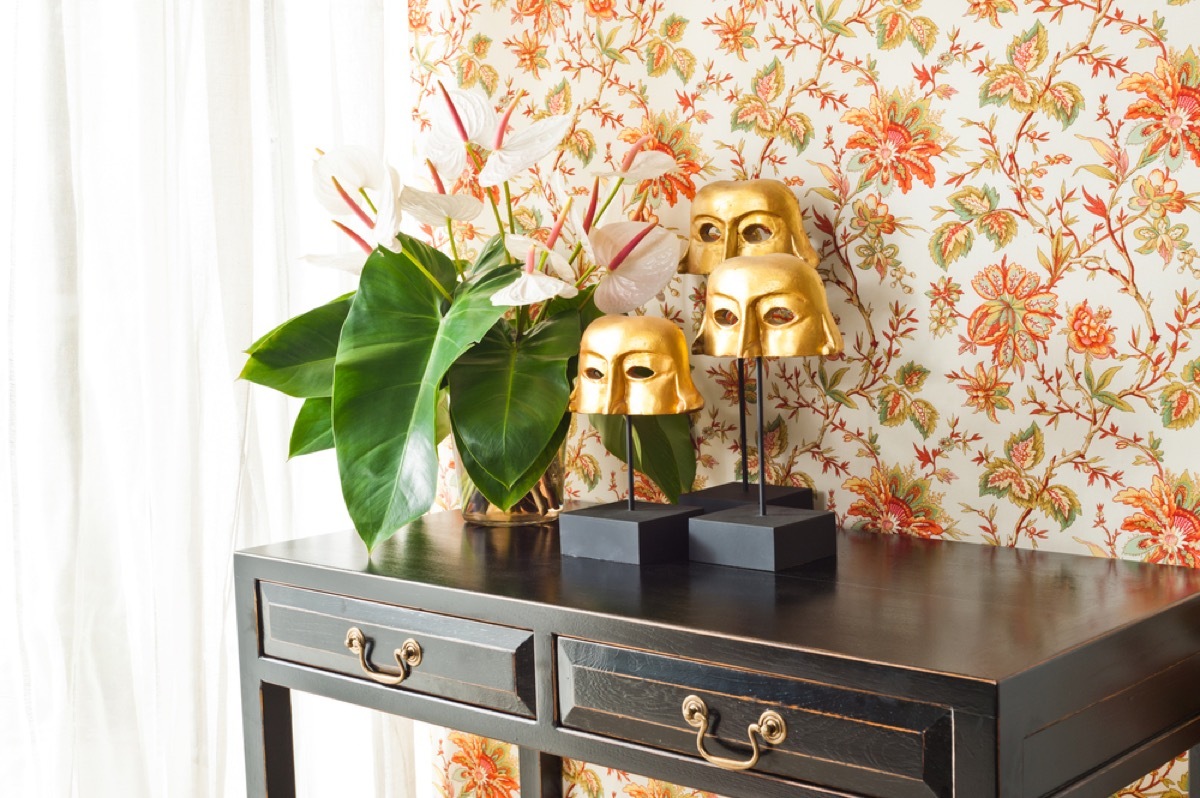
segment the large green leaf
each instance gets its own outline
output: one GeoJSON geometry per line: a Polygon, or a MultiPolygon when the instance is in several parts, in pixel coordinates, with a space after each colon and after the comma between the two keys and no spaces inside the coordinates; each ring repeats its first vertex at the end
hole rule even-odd
{"type": "MultiPolygon", "coordinates": [[[[438,388],[449,367],[497,321],[506,309],[491,305],[490,296],[516,276],[509,269],[458,285],[448,306],[435,286],[406,256],[379,249],[367,259],[354,301],[342,331],[334,369],[333,428],[344,499],[357,530],[369,550],[429,509],[435,495],[437,470],[435,420],[438,388]]],[[[454,269],[448,257],[401,235],[404,247],[446,290],[454,286],[454,269]]]]}
{"type": "Polygon", "coordinates": [[[460,452],[465,450],[475,465],[493,481],[507,488],[513,486],[528,470],[544,449],[566,411],[570,388],[566,373],[567,361],[578,353],[580,334],[577,316],[565,313],[536,326],[532,331],[516,340],[507,323],[498,323],[451,367],[448,375],[451,419],[460,452]]]}
{"type": "Polygon", "coordinates": [[[348,294],[327,304],[318,307],[290,319],[263,336],[247,350],[248,359],[239,377],[294,396],[302,398],[328,396],[332,393],[334,361],[341,329],[349,311],[354,294],[348,294]]]}
{"type": "Polygon", "coordinates": [[[331,415],[332,409],[332,401],[330,397],[313,397],[305,400],[295,420],[289,446],[289,458],[333,448],[334,444],[331,415]]]}
{"type": "Polygon", "coordinates": [[[468,272],[468,278],[478,278],[505,265],[517,265],[505,250],[502,237],[496,234],[486,242],[472,267],[468,272]]]}
{"type": "Polygon", "coordinates": [[[564,414],[545,447],[525,473],[510,486],[503,485],[495,480],[475,462],[468,450],[463,447],[456,437],[459,457],[468,477],[475,486],[490,503],[504,510],[509,509],[528,493],[539,480],[561,448],[570,427],[571,414],[564,414]]]}
{"type": "MultiPolygon", "coordinates": [[[[634,431],[634,467],[652,480],[674,504],[681,494],[692,489],[696,471],[696,457],[690,434],[690,426],[687,414],[657,416],[632,416],[634,431]]],[[[608,451],[626,462],[624,424],[624,416],[591,415],[590,420],[600,434],[602,443],[608,451]]]]}

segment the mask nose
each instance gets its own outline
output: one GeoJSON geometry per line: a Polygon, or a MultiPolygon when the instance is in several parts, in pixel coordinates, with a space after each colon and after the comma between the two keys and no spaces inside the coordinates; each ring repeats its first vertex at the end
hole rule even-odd
{"type": "Polygon", "coordinates": [[[601,392],[602,406],[609,408],[608,413],[615,415],[624,413],[624,393],[621,375],[614,372],[609,374],[600,390],[601,392]]]}
{"type": "Polygon", "coordinates": [[[748,309],[742,318],[737,331],[737,351],[741,352],[743,357],[751,358],[761,356],[762,351],[761,346],[757,316],[753,309],[748,309]]]}
{"type": "Polygon", "coordinates": [[[724,258],[729,259],[738,255],[741,247],[741,243],[739,234],[735,225],[730,223],[726,229],[725,248],[724,258]]]}

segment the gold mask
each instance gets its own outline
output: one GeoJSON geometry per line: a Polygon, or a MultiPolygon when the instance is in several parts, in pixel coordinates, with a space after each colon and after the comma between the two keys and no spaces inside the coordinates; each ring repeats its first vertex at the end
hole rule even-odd
{"type": "Polygon", "coordinates": [[[692,274],[709,274],[724,260],[737,256],[787,253],[797,255],[815,269],[818,263],[818,256],[807,237],[798,201],[788,186],[777,180],[760,179],[740,181],[723,181],[707,184],[697,191],[691,209],[691,230],[685,272],[692,274]]]}
{"type": "Polygon", "coordinates": [[[721,357],[784,357],[835,354],[842,351],[843,342],[829,309],[823,284],[816,270],[795,256],[783,254],[734,257],[723,262],[709,277],[704,317],[694,351],[721,357]]]}
{"type": "Polygon", "coordinates": [[[613,415],[660,415],[690,412],[700,409],[704,402],[692,381],[686,342],[682,331],[673,323],[663,318],[643,316],[604,316],[588,326],[581,339],[577,381],[568,405],[573,412],[613,415]]]}

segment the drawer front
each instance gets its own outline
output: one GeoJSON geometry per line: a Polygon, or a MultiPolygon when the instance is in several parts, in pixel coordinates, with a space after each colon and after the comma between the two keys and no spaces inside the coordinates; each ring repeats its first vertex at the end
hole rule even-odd
{"type": "Polygon", "coordinates": [[[424,694],[531,718],[535,716],[535,681],[533,635],[530,631],[265,582],[259,582],[263,653],[267,656],[377,682],[393,681],[402,670],[396,655],[411,638],[420,649],[419,663],[405,666],[406,678],[388,688],[424,694]],[[346,646],[350,628],[360,629],[366,666],[376,675],[366,672],[358,654],[346,646]]]}
{"type": "Polygon", "coordinates": [[[880,798],[948,798],[953,795],[953,714],[951,709],[842,687],[562,637],[557,639],[557,658],[560,723],[566,727],[701,758],[697,737],[701,724],[705,731],[701,742],[707,755],[725,760],[725,768],[751,760],[753,752],[748,731],[769,709],[778,713],[786,727],[786,737],[775,744],[764,744],[762,735],[755,735],[762,754],[750,771],[880,798]],[[707,722],[689,726],[682,709],[689,696],[699,697],[706,707],[707,722]]]}

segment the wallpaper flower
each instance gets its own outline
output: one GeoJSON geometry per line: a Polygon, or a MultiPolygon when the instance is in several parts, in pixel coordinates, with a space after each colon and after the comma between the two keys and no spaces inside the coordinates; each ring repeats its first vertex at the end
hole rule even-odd
{"type": "MultiPolygon", "coordinates": [[[[1200,28],[1200,2],[1174,0],[718,0],[704,5],[673,0],[413,0],[412,45],[422,100],[415,117],[425,124],[438,79],[484,90],[499,108],[519,89],[538,100],[527,121],[567,112],[576,119],[563,148],[517,189],[543,210],[520,221],[536,239],[566,202],[558,179],[613,169],[630,143],[649,133],[652,147],[675,158],[674,173],[624,186],[619,211],[687,233],[689,199],[708,180],[766,177],[784,180],[799,197],[846,348],[843,356],[772,361],[763,387],[768,405],[768,470],[772,481],[813,486],[842,523],[874,530],[1195,566],[1200,555],[1200,469],[1191,459],[1200,442],[1200,298],[1195,230],[1200,212],[1200,65],[1194,31],[1200,28]]],[[[701,483],[731,480],[740,459],[732,362],[697,356],[693,365],[708,406],[692,421],[701,483]]],[[[583,422],[569,441],[572,494],[607,500],[621,496],[620,467],[583,422]]],[[[704,302],[705,278],[681,275],[651,306],[694,336],[704,302]]],[[[1181,769],[1150,774],[1124,796],[1177,795],[1181,769]]],[[[618,779],[596,794],[629,795],[618,779]]]]}

